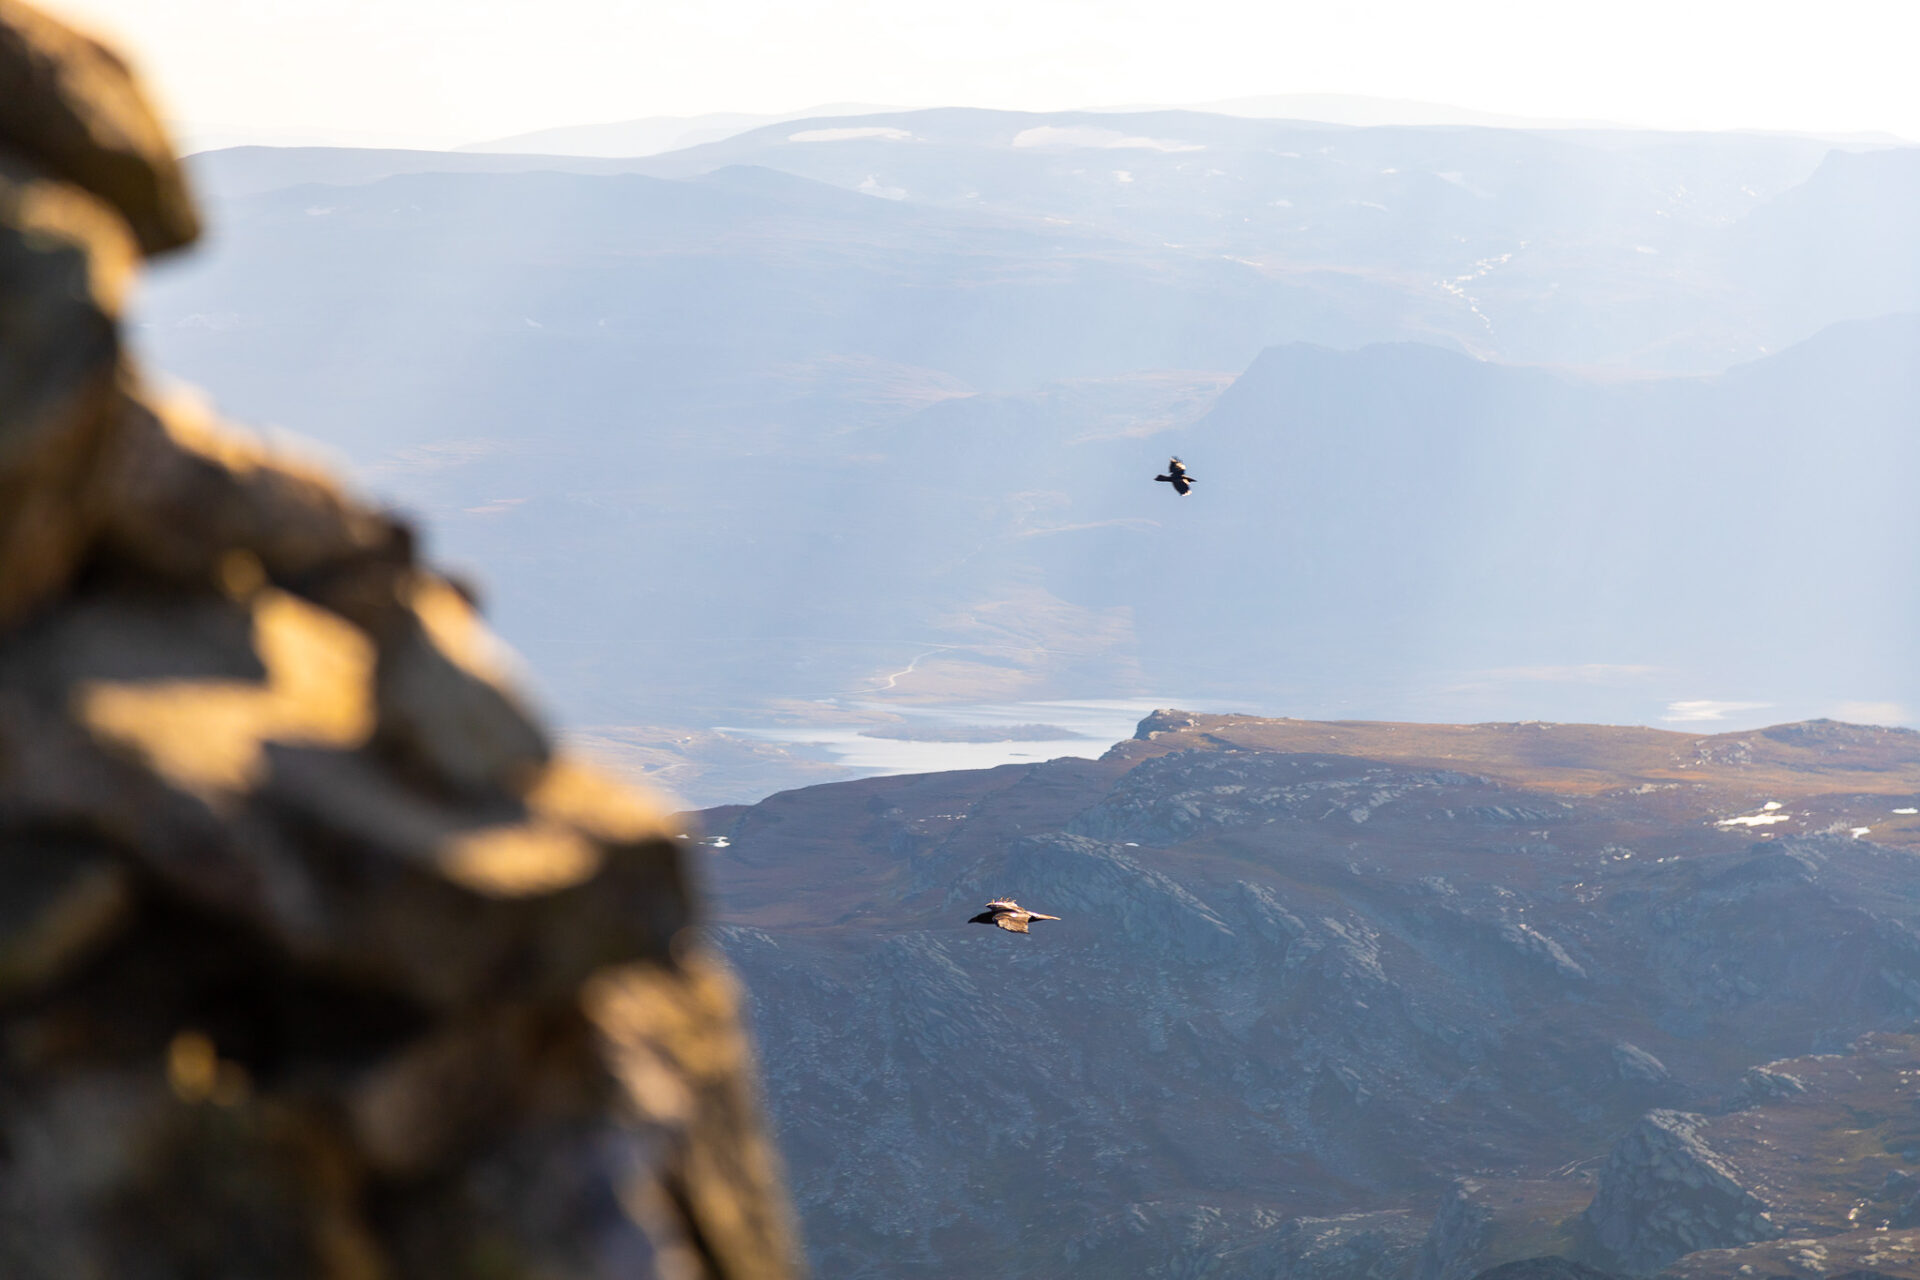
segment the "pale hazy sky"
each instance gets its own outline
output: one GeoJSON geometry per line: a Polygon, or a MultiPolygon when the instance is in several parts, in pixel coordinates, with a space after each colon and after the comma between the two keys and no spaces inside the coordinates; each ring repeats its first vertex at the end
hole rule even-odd
{"type": "Polygon", "coordinates": [[[202,126],[404,138],[418,145],[453,144],[559,125],[717,111],[778,112],[829,101],[1048,108],[1129,103],[1188,103],[1272,93],[1349,93],[1423,100],[1524,115],[1602,119],[1670,127],[1882,131],[1920,140],[1920,82],[1912,60],[1920,7],[1910,0],[1266,0],[657,0],[78,0],[54,8],[128,43],[176,118],[202,126]]]}

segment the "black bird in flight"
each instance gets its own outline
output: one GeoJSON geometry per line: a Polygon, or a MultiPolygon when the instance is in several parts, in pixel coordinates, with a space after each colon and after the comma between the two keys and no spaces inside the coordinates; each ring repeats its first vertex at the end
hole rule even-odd
{"type": "Polygon", "coordinates": [[[1178,494],[1184,496],[1188,494],[1196,478],[1188,474],[1185,466],[1178,457],[1172,457],[1167,466],[1167,474],[1157,475],[1155,481],[1171,483],[1178,494]]]}
{"type": "Polygon", "coordinates": [[[1029,922],[1035,920],[1059,920],[1060,917],[1035,912],[1022,908],[1013,900],[1004,898],[988,902],[986,911],[970,919],[967,923],[993,924],[1002,929],[1025,934],[1029,932],[1029,922]]]}

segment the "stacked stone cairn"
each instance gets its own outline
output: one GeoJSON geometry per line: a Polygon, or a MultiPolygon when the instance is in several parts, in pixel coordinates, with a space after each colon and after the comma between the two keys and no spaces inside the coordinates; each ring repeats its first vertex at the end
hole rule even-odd
{"type": "Polygon", "coordinates": [[[0,1275],[12,1280],[775,1278],[794,1274],[794,1247],[772,1154],[762,1134],[732,981],[697,936],[685,860],[657,807],[556,753],[514,690],[466,591],[418,561],[407,525],[190,405],[157,396],[121,347],[120,310],[142,259],[190,244],[197,216],[168,141],[127,69],[107,48],[16,0],[0,0],[0,1275]]]}

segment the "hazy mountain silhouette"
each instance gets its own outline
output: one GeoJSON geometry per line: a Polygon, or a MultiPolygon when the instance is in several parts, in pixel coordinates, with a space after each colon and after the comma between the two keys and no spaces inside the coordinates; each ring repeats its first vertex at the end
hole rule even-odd
{"type": "Polygon", "coordinates": [[[1905,148],[1855,153],[1832,151],[1809,178],[1753,211],[1729,233],[1727,275],[1745,281],[1770,315],[1796,318],[1778,328],[1783,338],[1807,323],[1824,324],[1851,317],[1920,308],[1920,245],[1910,231],[1920,217],[1920,149],[1905,148]]]}
{"type": "Polygon", "coordinates": [[[792,120],[866,114],[894,109],[873,104],[825,104],[788,113],[710,113],[686,116],[654,116],[614,122],[546,128],[463,145],[455,150],[463,152],[510,153],[575,156],[636,157],[652,155],[725,138],[755,127],[792,120]]]}
{"type": "Polygon", "coordinates": [[[608,174],[636,172],[637,164],[627,159],[504,153],[499,154],[388,148],[242,146],[196,153],[184,161],[193,180],[215,206],[222,208],[244,198],[311,184],[330,186],[359,186],[402,174],[558,172],[608,174]]]}
{"type": "MultiPolygon", "coordinates": [[[[644,117],[622,121],[552,127],[466,144],[455,149],[462,152],[521,153],[563,156],[641,157],[722,140],[759,127],[796,120],[871,115],[903,109],[869,104],[836,103],[785,113],[724,113],[644,117]]],[[[1409,125],[1475,126],[1500,128],[1615,129],[1624,127],[1604,121],[1535,118],[1418,101],[1340,94],[1287,94],[1223,100],[1204,103],[1088,108],[1100,114],[1132,114],[1154,110],[1187,110],[1231,116],[1308,121],[1356,126],[1409,125]]]]}
{"type": "Polygon", "coordinates": [[[805,121],[652,160],[248,148],[194,159],[216,198],[211,252],[155,279],[141,338],[165,366],[220,390],[227,408],[331,443],[374,485],[427,514],[451,555],[485,560],[502,630],[533,654],[575,723],[735,724],[772,698],[1130,696],[1157,690],[1323,713],[1654,719],[1670,701],[1775,703],[1788,715],[1920,700],[1892,637],[1909,633],[1910,505],[1894,487],[1912,466],[1916,321],[1880,311],[1920,307],[1901,213],[1915,203],[1914,151],[1832,154],[1804,138],[1349,128],[1176,113],[1130,115],[913,112],[816,127],[908,131],[794,142],[805,121]],[[1208,479],[1204,502],[1164,504],[1146,478],[1173,451],[1208,479]],[[643,650],[624,639],[667,610],[683,621],[643,650]],[[887,676],[941,645],[904,685],[887,676]]]}

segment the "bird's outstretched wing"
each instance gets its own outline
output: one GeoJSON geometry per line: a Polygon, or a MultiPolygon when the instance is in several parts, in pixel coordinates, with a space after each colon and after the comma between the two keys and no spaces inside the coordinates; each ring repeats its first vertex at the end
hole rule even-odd
{"type": "Polygon", "coordinates": [[[1002,929],[1025,934],[1029,932],[1027,917],[1023,914],[1006,913],[995,916],[993,922],[1002,929]]]}
{"type": "Polygon", "coordinates": [[[1191,490],[1191,478],[1183,475],[1174,477],[1170,480],[1176,492],[1182,496],[1186,496],[1191,490]]]}
{"type": "Polygon", "coordinates": [[[1001,910],[1010,911],[1017,911],[1021,909],[1014,900],[1007,898],[991,900],[985,905],[989,911],[1001,910]]]}
{"type": "Polygon", "coordinates": [[[1056,921],[1062,919],[1059,917],[1036,912],[1029,911],[1025,913],[1033,920],[1049,920],[1056,921]]]}

